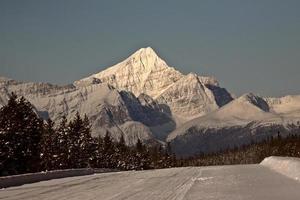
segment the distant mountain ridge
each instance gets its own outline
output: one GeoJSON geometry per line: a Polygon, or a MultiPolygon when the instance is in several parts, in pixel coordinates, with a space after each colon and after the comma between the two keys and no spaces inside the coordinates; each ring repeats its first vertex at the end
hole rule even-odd
{"type": "Polygon", "coordinates": [[[250,143],[252,141],[259,141],[279,134],[283,136],[290,134],[300,134],[300,96],[291,96],[280,98],[264,98],[250,93],[241,96],[219,109],[206,115],[189,121],[178,128],[168,135],[167,141],[171,142],[173,148],[176,153],[183,156],[196,154],[202,152],[210,152],[250,143]]]}
{"type": "Polygon", "coordinates": [[[158,56],[152,48],[148,47],[140,49],[123,61],[111,67],[65,86],[60,86],[44,83],[19,82],[5,77],[0,77],[0,106],[6,104],[11,92],[28,99],[35,107],[43,118],[50,118],[57,122],[65,115],[68,119],[72,118],[77,111],[88,116],[91,121],[93,136],[102,135],[108,133],[117,140],[123,134],[127,144],[133,145],[139,139],[149,143],[159,143],[170,142],[176,154],[186,156],[201,152],[208,152],[231,146],[243,144],[250,141],[273,135],[279,131],[286,134],[295,131],[295,127],[291,128],[290,124],[297,124],[300,118],[300,96],[288,96],[281,98],[265,98],[249,93],[235,99],[214,77],[201,76],[192,72],[186,75],[167,65],[167,63],[158,56]],[[262,130],[264,133],[267,129],[269,133],[259,134],[262,130]]]}

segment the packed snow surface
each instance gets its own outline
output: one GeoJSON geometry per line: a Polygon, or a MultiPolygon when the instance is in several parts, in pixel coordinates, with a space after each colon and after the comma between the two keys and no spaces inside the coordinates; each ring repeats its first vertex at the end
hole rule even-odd
{"type": "Polygon", "coordinates": [[[176,168],[157,170],[120,172],[116,173],[99,174],[53,180],[4,189],[0,191],[0,199],[13,200],[21,199],[24,200],[38,200],[42,199],[47,200],[90,200],[94,199],[105,200],[118,200],[122,199],[135,200],[198,200],[239,200],[243,199],[252,200],[284,200],[282,199],[296,200],[300,200],[300,184],[296,181],[280,174],[260,165],[239,165],[235,166],[198,167],[180,168],[176,168]]]}

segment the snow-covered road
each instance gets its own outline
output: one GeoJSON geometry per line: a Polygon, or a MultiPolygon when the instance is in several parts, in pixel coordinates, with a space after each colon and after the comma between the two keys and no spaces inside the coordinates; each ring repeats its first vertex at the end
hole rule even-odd
{"type": "Polygon", "coordinates": [[[300,182],[290,179],[263,166],[259,165],[241,165],[237,166],[203,167],[179,168],[145,171],[138,171],[110,173],[67,178],[47,181],[4,189],[0,191],[0,199],[10,200],[14,199],[23,200],[39,200],[44,199],[62,200],[66,199],[87,200],[97,199],[102,200],[124,199],[143,200],[175,199],[177,200],[202,199],[235,200],[239,199],[267,200],[300,199],[300,182]]]}

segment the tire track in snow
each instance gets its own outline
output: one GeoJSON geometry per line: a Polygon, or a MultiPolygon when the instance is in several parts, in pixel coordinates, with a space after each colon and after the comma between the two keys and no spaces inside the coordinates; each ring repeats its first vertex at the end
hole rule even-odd
{"type": "Polygon", "coordinates": [[[198,174],[194,177],[192,177],[181,186],[179,188],[174,194],[176,196],[169,197],[168,200],[184,200],[184,198],[188,192],[194,184],[194,182],[200,178],[202,174],[202,169],[198,169],[200,170],[198,174]]]}

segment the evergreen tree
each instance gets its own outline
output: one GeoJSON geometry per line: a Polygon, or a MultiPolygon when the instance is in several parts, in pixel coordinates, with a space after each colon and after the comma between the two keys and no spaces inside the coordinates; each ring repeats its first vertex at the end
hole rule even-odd
{"type": "Polygon", "coordinates": [[[15,132],[13,128],[15,122],[13,122],[12,117],[16,118],[16,113],[12,112],[11,108],[16,108],[18,103],[17,101],[17,97],[16,95],[12,93],[7,105],[2,107],[0,110],[0,165],[1,175],[17,174],[17,170],[15,165],[17,165],[15,158],[14,159],[16,148],[16,141],[14,141],[15,137],[15,132]]]}
{"type": "Polygon", "coordinates": [[[135,153],[135,165],[136,169],[141,169],[141,170],[145,169],[149,169],[150,167],[150,154],[147,148],[143,144],[140,139],[138,139],[136,144],[135,153]]]}
{"type": "Polygon", "coordinates": [[[80,133],[80,142],[79,140],[80,146],[80,150],[81,150],[80,154],[81,166],[79,167],[90,167],[90,163],[92,160],[92,154],[95,149],[93,147],[93,140],[91,134],[91,126],[88,118],[85,114],[83,121],[82,129],[83,129],[80,133]]]}
{"type": "Polygon", "coordinates": [[[142,154],[143,153],[145,149],[144,146],[139,138],[138,139],[136,144],[136,148],[137,152],[141,153],[142,154]]]}
{"type": "Polygon", "coordinates": [[[119,169],[127,169],[127,164],[129,156],[130,156],[129,153],[128,147],[126,145],[125,140],[123,134],[122,134],[119,140],[116,145],[115,150],[115,158],[117,161],[117,166],[115,166],[119,169]]]}
{"type": "Polygon", "coordinates": [[[1,174],[14,174],[19,173],[34,172],[40,170],[40,144],[41,136],[43,129],[43,122],[37,115],[34,111],[32,106],[23,96],[18,100],[16,95],[12,93],[7,105],[2,107],[0,110],[0,159],[1,174]]]}
{"type": "Polygon", "coordinates": [[[83,122],[78,112],[77,112],[74,119],[69,122],[68,127],[68,159],[67,157],[68,168],[79,168],[81,162],[80,157],[80,142],[79,144],[80,139],[80,135],[83,128],[83,126],[82,128],[83,122]]]}
{"type": "Polygon", "coordinates": [[[122,134],[119,140],[118,145],[117,145],[119,150],[124,153],[126,153],[127,149],[127,147],[125,142],[124,135],[122,134]]]}
{"type": "Polygon", "coordinates": [[[171,145],[168,141],[164,156],[164,167],[170,167],[174,166],[176,162],[176,158],[174,154],[172,154],[171,145]]]}
{"type": "Polygon", "coordinates": [[[58,151],[59,147],[58,142],[58,137],[57,133],[54,129],[54,122],[50,119],[48,119],[46,124],[45,125],[41,141],[41,164],[44,170],[50,170],[57,169],[57,165],[56,165],[58,157],[58,151]]]}
{"type": "Polygon", "coordinates": [[[58,140],[57,155],[54,165],[55,169],[67,169],[68,167],[68,162],[67,164],[68,159],[69,151],[68,145],[69,145],[68,139],[69,137],[68,133],[69,134],[67,123],[68,123],[67,120],[66,116],[63,116],[57,129],[55,130],[57,135],[58,140]]]}
{"type": "Polygon", "coordinates": [[[151,163],[151,168],[161,168],[162,166],[162,156],[160,152],[160,150],[161,146],[154,146],[150,148],[149,151],[151,163]]]}
{"type": "Polygon", "coordinates": [[[77,111],[75,118],[69,123],[68,128],[69,126],[68,132],[69,130],[68,137],[68,146],[69,150],[68,159],[68,164],[70,168],[82,168],[87,167],[89,166],[90,154],[91,146],[90,145],[92,140],[90,130],[90,125],[87,117],[85,116],[84,120],[83,121],[79,114],[77,111]]]}
{"type": "Polygon", "coordinates": [[[109,137],[109,133],[107,132],[103,140],[103,155],[102,166],[106,168],[115,168],[116,165],[115,160],[115,145],[110,136],[109,137]]]}
{"type": "Polygon", "coordinates": [[[100,136],[99,136],[93,140],[92,149],[94,149],[93,153],[92,154],[92,159],[91,164],[93,168],[102,168],[104,155],[103,154],[104,150],[104,146],[102,137],[100,136]]]}

